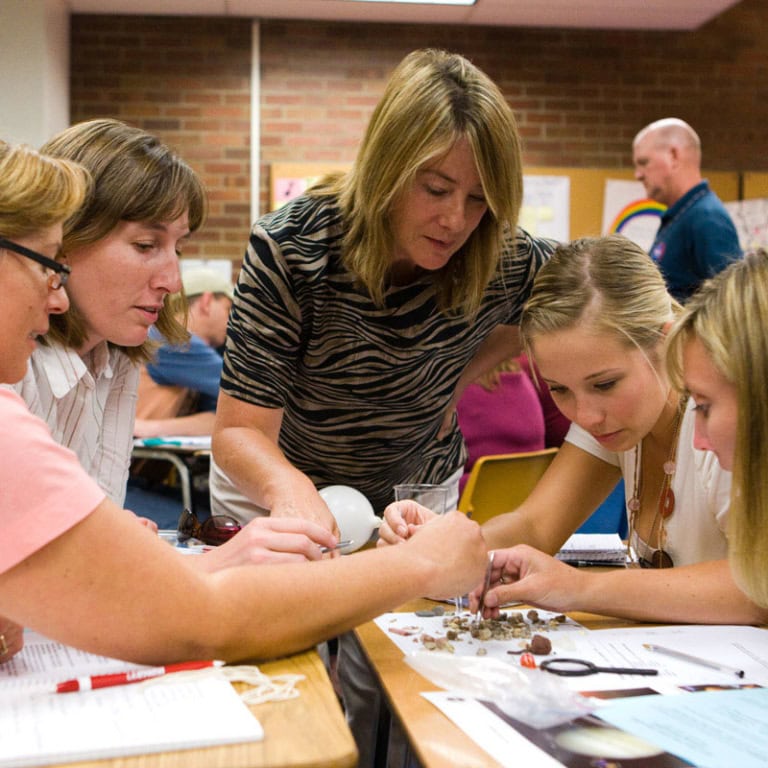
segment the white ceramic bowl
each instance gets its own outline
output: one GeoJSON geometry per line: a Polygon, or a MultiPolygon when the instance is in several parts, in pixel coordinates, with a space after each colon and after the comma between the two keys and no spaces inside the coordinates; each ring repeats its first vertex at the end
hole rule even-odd
{"type": "Polygon", "coordinates": [[[341,548],[341,553],[345,554],[353,552],[365,545],[369,540],[374,531],[378,529],[382,521],[375,513],[371,504],[364,494],[352,487],[343,485],[333,485],[323,488],[318,492],[328,506],[336,521],[340,531],[340,540],[351,539],[351,543],[341,548]]]}

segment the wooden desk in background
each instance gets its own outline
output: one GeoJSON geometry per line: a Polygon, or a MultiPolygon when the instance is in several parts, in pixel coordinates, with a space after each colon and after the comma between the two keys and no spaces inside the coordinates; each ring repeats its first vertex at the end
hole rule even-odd
{"type": "MultiPolygon", "coordinates": [[[[66,768],[353,768],[357,763],[357,750],[323,663],[314,650],[259,665],[260,670],[268,675],[301,674],[307,678],[296,685],[301,695],[294,699],[255,705],[250,708],[263,727],[264,739],[259,742],[86,762],[68,763],[66,768]]],[[[189,729],[194,729],[196,723],[190,722],[189,729]]],[[[200,711],[200,718],[205,718],[205,711],[200,711]]],[[[239,689],[247,687],[236,683],[239,689]]]]}
{"type": "MultiPolygon", "coordinates": [[[[356,632],[385,693],[392,715],[400,721],[413,753],[423,768],[501,768],[499,764],[433,705],[421,696],[421,692],[441,690],[407,665],[400,649],[372,621],[358,628],[356,632]]],[[[571,613],[573,619],[591,629],[615,628],[633,626],[634,622],[581,613],[571,613]]],[[[406,604],[401,610],[413,611],[434,606],[430,600],[420,600],[406,604]]]]}

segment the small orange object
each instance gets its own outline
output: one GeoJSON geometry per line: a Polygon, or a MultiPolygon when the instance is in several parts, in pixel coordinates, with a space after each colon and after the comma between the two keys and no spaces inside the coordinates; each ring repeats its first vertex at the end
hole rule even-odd
{"type": "Polygon", "coordinates": [[[529,652],[526,652],[521,655],[520,660],[521,666],[531,669],[535,669],[537,665],[533,654],[529,652]]]}

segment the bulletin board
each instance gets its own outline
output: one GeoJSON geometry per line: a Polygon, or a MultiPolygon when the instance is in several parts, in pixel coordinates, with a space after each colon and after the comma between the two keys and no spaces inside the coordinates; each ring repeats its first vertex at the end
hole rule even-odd
{"type": "Polygon", "coordinates": [[[743,199],[746,200],[760,198],[768,198],[768,173],[746,172],[743,175],[743,199]]]}
{"type": "Polygon", "coordinates": [[[768,248],[768,173],[746,172],[742,176],[742,200],[738,202],[726,202],[726,207],[729,211],[736,227],[742,249],[746,251],[759,247],[768,248]]]}
{"type": "Polygon", "coordinates": [[[347,171],[350,167],[351,163],[273,163],[270,168],[270,210],[275,210],[289,200],[303,193],[310,186],[326,174],[335,171],[347,171]]]}
{"type": "MultiPolygon", "coordinates": [[[[607,179],[634,180],[634,173],[633,169],[546,167],[527,167],[524,174],[566,175],[570,177],[570,238],[599,236],[602,232],[605,183],[607,179]]],[[[714,190],[723,201],[737,200],[739,195],[739,174],[735,172],[721,172],[703,172],[714,190]]],[[[768,174],[765,183],[768,184],[768,174]]]]}
{"type": "MultiPolygon", "coordinates": [[[[633,169],[546,167],[528,167],[523,170],[526,176],[540,175],[554,177],[567,177],[569,181],[569,209],[567,213],[571,238],[600,235],[602,230],[604,191],[606,179],[634,179],[633,169]]],[[[273,210],[290,198],[301,193],[324,174],[333,171],[348,170],[350,163],[273,163],[270,169],[270,210],[273,210]]],[[[708,178],[713,189],[723,201],[739,200],[739,172],[705,171],[703,175],[708,178]]],[[[746,174],[751,186],[764,192],[753,196],[768,196],[768,174],[746,174]]]]}

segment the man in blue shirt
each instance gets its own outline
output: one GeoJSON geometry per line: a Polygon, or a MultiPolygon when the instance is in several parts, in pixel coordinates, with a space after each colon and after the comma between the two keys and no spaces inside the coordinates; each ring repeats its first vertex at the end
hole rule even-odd
{"type": "MultiPolygon", "coordinates": [[[[185,271],[182,276],[184,289],[189,305],[187,327],[191,334],[190,343],[183,345],[161,344],[152,362],[148,363],[142,371],[137,404],[137,417],[133,433],[138,437],[152,437],[164,435],[206,435],[212,432],[222,366],[222,357],[218,350],[225,341],[228,316],[232,305],[233,289],[231,282],[219,272],[209,269],[202,268],[185,271]]],[[[163,343],[163,337],[153,328],[149,336],[163,343]]]]}
{"type": "Polygon", "coordinates": [[[719,272],[735,259],[742,256],[736,229],[725,207],[701,175],[701,147],[699,137],[688,124],[678,118],[666,118],[649,124],[638,133],[633,142],[633,159],[636,178],[643,183],[649,198],[668,206],[661,218],[660,226],[650,252],[664,276],[671,294],[681,302],[686,301],[704,280],[719,272]]]}

